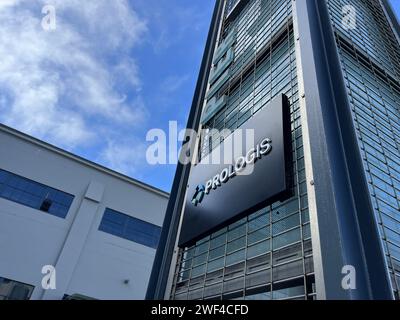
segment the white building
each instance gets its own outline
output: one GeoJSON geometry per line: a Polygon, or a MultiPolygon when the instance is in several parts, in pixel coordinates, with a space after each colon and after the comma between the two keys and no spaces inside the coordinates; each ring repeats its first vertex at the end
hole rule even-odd
{"type": "Polygon", "coordinates": [[[78,295],[99,299],[144,299],[162,223],[168,199],[167,193],[69,153],[10,128],[0,125],[0,299],[62,299],[69,296],[78,295]],[[42,281],[46,287],[55,285],[56,289],[43,289],[42,281]],[[56,274],[50,272],[51,268],[46,266],[53,266],[56,274]]]}

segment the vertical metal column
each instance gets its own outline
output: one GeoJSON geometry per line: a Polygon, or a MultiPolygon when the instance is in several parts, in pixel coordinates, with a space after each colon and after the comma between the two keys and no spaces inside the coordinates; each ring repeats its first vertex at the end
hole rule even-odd
{"type": "Polygon", "coordinates": [[[393,293],[391,289],[376,223],[365,176],[349,105],[326,1],[316,0],[293,0],[296,52],[298,64],[299,87],[306,167],[310,205],[310,214],[317,294],[317,299],[393,299],[393,293]],[[347,265],[354,266],[356,273],[356,290],[344,290],[342,286],[343,277],[342,268],[347,265]]]}

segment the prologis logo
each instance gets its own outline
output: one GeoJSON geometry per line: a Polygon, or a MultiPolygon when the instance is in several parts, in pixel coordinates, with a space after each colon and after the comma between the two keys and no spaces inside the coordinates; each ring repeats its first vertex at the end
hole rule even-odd
{"type": "Polygon", "coordinates": [[[205,193],[205,186],[203,185],[198,185],[194,194],[191,201],[194,206],[196,206],[201,203],[204,197],[205,193]]]}
{"type": "Polygon", "coordinates": [[[258,160],[267,155],[271,152],[272,148],[272,140],[269,138],[265,138],[264,140],[253,148],[248,151],[245,156],[242,156],[236,159],[233,164],[228,167],[224,168],[221,172],[206,182],[205,185],[201,184],[197,186],[194,194],[191,201],[194,206],[198,206],[202,202],[203,198],[207,195],[213,190],[215,190],[225,184],[230,180],[236,176],[240,175],[244,171],[247,166],[251,166],[255,164],[258,160]]]}

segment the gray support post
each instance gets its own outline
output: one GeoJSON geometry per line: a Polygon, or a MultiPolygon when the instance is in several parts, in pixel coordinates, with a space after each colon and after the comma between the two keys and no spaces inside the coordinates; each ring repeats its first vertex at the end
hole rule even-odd
{"type": "Polygon", "coordinates": [[[377,227],[370,198],[351,114],[326,1],[316,0],[293,0],[296,48],[303,128],[309,196],[311,201],[310,212],[317,295],[318,299],[393,299],[377,227]],[[356,273],[356,288],[352,290],[343,290],[342,285],[343,276],[342,269],[346,265],[354,266],[356,273]]]}

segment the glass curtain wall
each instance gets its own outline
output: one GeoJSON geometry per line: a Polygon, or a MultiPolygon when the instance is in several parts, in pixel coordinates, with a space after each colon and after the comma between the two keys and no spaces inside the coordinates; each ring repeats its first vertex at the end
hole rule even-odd
{"type": "Polygon", "coordinates": [[[370,195],[379,229],[395,296],[399,300],[400,278],[400,47],[378,0],[327,0],[336,39],[343,72],[359,146],[369,187],[370,195]],[[353,23],[347,24],[342,18],[350,11],[343,11],[347,4],[347,10],[354,10],[353,23]]]}
{"type": "MultiPolygon", "coordinates": [[[[290,101],[294,179],[293,196],[285,202],[277,202],[242,219],[197,242],[194,246],[180,249],[171,295],[171,299],[300,299],[315,299],[315,284],[305,176],[303,149],[292,20],[291,0],[250,0],[233,21],[225,20],[222,31],[223,39],[235,31],[234,60],[229,69],[229,79],[226,85],[215,93],[218,98],[226,94],[226,105],[204,124],[203,128],[223,130],[227,129],[234,130],[254,115],[278,94],[285,93],[290,101]]],[[[200,155],[204,156],[224,140],[222,135],[215,134],[202,141],[200,155]]],[[[234,0],[227,9],[231,11],[234,0]]]]}

